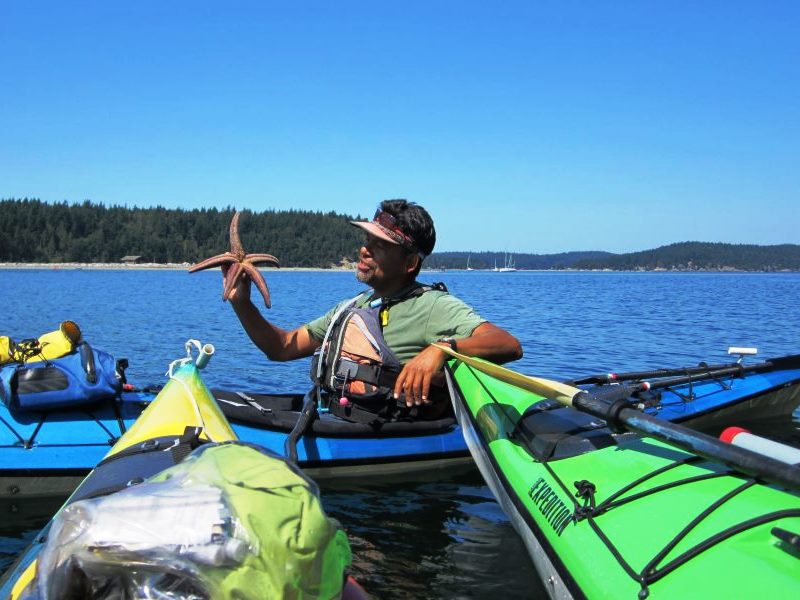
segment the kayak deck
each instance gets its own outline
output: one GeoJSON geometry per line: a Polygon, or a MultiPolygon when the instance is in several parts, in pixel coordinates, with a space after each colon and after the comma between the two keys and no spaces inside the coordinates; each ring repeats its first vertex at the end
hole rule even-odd
{"type": "Polygon", "coordinates": [[[573,409],[531,410],[541,398],[498,381],[487,387],[485,377],[459,362],[450,375],[458,417],[482,474],[525,542],[534,563],[552,597],[655,597],[752,597],[765,594],[772,597],[790,597],[800,587],[799,552],[771,534],[773,527],[800,534],[800,496],[759,482],[659,442],[628,433],[618,434],[573,409]]]}
{"type": "MultiPolygon", "coordinates": [[[[0,404],[0,497],[44,496],[70,493],[130,427],[156,395],[150,392],[124,392],[120,401],[109,401],[88,409],[42,413],[12,414],[0,404]]],[[[395,431],[364,433],[364,425],[350,424],[361,428],[358,437],[352,437],[346,432],[320,434],[312,431],[302,436],[297,444],[298,464],[311,476],[319,479],[363,476],[391,476],[404,473],[445,470],[456,468],[474,468],[459,427],[452,418],[429,427],[395,431]]],[[[260,445],[282,455],[288,431],[284,429],[269,429],[257,422],[234,421],[230,415],[233,430],[240,439],[260,445]]],[[[253,395],[248,398],[282,401],[287,395],[253,395]]],[[[232,394],[217,391],[218,401],[227,413],[225,398],[232,394]]],[[[322,424],[339,419],[323,413],[320,418],[322,424]]]]}

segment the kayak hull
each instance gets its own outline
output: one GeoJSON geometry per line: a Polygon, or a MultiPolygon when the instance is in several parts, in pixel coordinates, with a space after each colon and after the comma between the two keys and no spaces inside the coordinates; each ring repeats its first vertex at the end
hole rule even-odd
{"type": "Polygon", "coordinates": [[[551,546],[533,524],[526,522],[524,512],[519,509],[512,496],[507,493],[507,484],[503,479],[502,473],[494,467],[490,456],[484,449],[479,435],[463,402],[455,401],[454,406],[457,418],[464,432],[464,436],[471,454],[484,480],[504,512],[521,538],[535,567],[551,598],[555,600],[567,600],[573,597],[565,583],[565,578],[569,579],[568,573],[563,572],[551,546]]]}
{"type": "Polygon", "coordinates": [[[514,387],[492,381],[463,363],[453,362],[447,374],[456,414],[482,475],[526,545],[536,570],[552,598],[638,598],[793,597],[800,585],[796,551],[783,545],[770,533],[773,526],[800,534],[800,497],[795,493],[768,486],[659,442],[629,433],[614,433],[589,416],[566,407],[544,412],[533,408],[542,398],[514,387]]]}

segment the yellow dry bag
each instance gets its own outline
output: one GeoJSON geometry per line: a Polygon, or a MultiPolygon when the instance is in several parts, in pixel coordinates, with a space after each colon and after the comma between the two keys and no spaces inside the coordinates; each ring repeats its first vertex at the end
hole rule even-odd
{"type": "Polygon", "coordinates": [[[51,360],[65,356],[73,351],[82,338],[81,330],[75,322],[68,320],[61,322],[59,329],[42,335],[38,339],[26,340],[16,343],[7,336],[0,336],[0,364],[11,362],[22,362],[26,363],[51,360]]]}

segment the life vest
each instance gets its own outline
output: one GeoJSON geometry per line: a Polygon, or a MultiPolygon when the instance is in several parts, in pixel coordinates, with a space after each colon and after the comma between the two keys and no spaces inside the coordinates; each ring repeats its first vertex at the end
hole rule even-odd
{"type": "Polygon", "coordinates": [[[406,408],[404,399],[397,400],[393,399],[393,389],[402,366],[396,355],[388,346],[383,335],[383,328],[388,319],[388,312],[391,306],[433,290],[447,291],[443,282],[430,285],[416,285],[404,294],[390,298],[375,298],[362,308],[355,306],[364,295],[359,295],[348,302],[335,313],[327,330],[321,346],[312,360],[311,378],[328,396],[330,412],[345,419],[365,423],[382,422],[417,417],[417,408],[406,408]]]}

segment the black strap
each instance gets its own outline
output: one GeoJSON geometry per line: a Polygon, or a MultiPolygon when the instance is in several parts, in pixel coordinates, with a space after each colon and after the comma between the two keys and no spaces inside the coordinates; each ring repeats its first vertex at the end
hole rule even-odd
{"type": "Polygon", "coordinates": [[[90,476],[81,485],[70,499],[70,502],[106,495],[141,483],[150,477],[181,462],[196,448],[204,443],[200,438],[202,427],[186,427],[182,436],[166,436],[158,438],[152,438],[106,458],[97,465],[90,476]]]}
{"type": "Polygon", "coordinates": [[[98,463],[98,467],[132,455],[145,454],[150,452],[170,450],[174,463],[178,463],[195,449],[205,442],[200,437],[203,427],[186,427],[181,436],[166,436],[158,438],[151,438],[106,457],[98,463]]]}
{"type": "Polygon", "coordinates": [[[187,426],[175,445],[171,449],[172,456],[175,464],[182,462],[191,452],[202,444],[200,438],[203,428],[199,426],[187,426]]]}
{"type": "Polygon", "coordinates": [[[388,308],[392,305],[401,302],[410,298],[414,298],[420,296],[429,291],[436,291],[449,292],[444,282],[436,282],[432,284],[425,284],[417,283],[404,292],[394,297],[382,298],[382,308],[388,308]]]}
{"type": "Polygon", "coordinates": [[[392,370],[382,366],[361,364],[345,358],[343,358],[338,361],[336,376],[342,378],[346,381],[356,380],[380,387],[392,389],[399,375],[399,371],[392,370]]]}
{"type": "Polygon", "coordinates": [[[284,446],[284,454],[287,459],[296,464],[298,459],[297,450],[297,442],[309,427],[317,416],[317,412],[316,408],[317,404],[318,389],[316,386],[311,388],[304,398],[302,410],[295,426],[285,441],[284,446]]]}
{"type": "Polygon", "coordinates": [[[338,399],[331,399],[329,406],[329,412],[336,416],[349,421],[368,425],[377,431],[382,428],[383,423],[405,419],[412,420],[418,418],[418,407],[407,407],[404,400],[397,400],[390,397],[384,401],[375,401],[368,403],[349,400],[346,404],[342,404],[338,399]]]}

